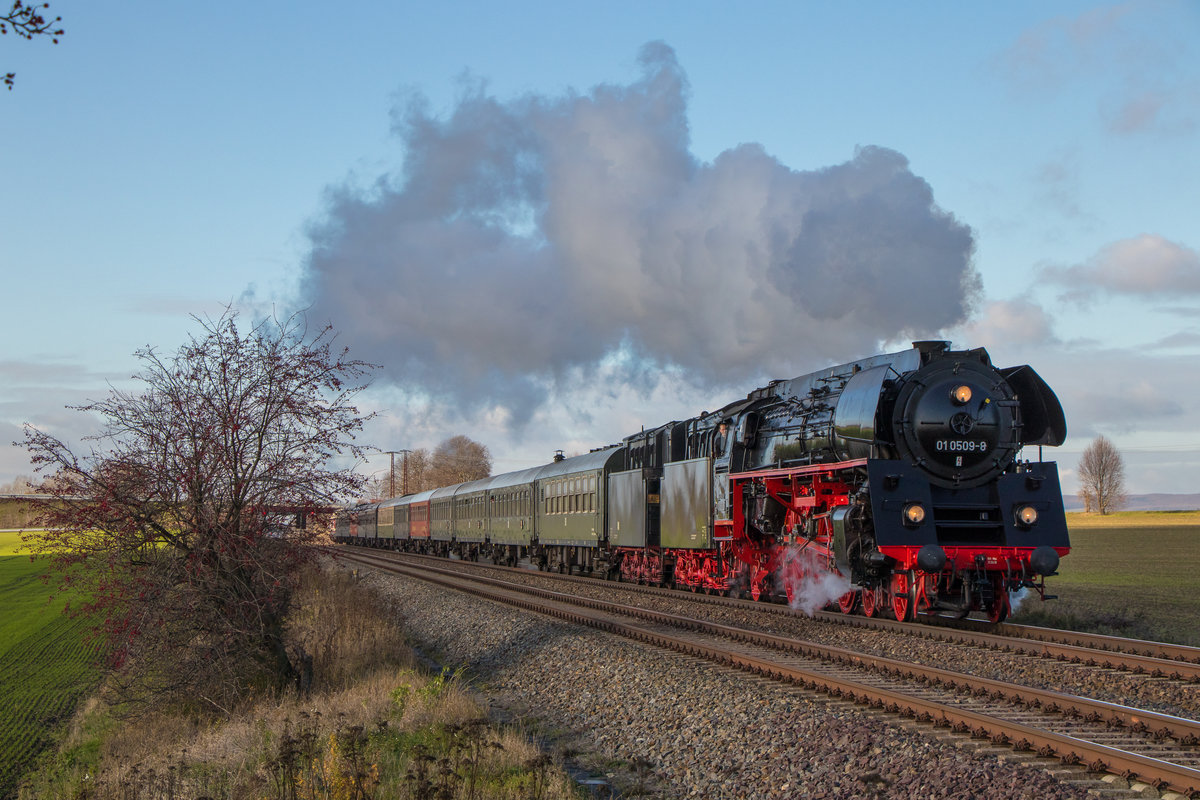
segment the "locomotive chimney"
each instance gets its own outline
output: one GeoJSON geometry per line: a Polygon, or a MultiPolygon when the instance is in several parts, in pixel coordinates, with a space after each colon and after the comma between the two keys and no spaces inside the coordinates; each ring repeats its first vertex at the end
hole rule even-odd
{"type": "Polygon", "coordinates": [[[950,347],[950,342],[943,340],[922,340],[912,342],[913,347],[917,349],[921,355],[921,361],[922,365],[927,364],[935,358],[948,351],[950,347]]]}

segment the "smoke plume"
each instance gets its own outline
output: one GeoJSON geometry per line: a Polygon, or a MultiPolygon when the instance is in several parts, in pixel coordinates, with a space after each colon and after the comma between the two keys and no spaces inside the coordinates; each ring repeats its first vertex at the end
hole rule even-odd
{"type": "Polygon", "coordinates": [[[737,385],[766,376],[791,377],[807,369],[873,352],[882,340],[928,336],[965,319],[978,288],[971,231],[935,204],[929,184],[911,172],[904,155],[879,147],[860,147],[848,162],[812,172],[792,170],[754,144],[741,144],[702,164],[689,151],[686,77],[669,46],[652,42],[641,51],[642,77],[628,86],[600,85],[586,93],[499,101],[478,86],[467,90],[446,117],[434,117],[421,97],[395,110],[395,132],[405,149],[401,174],[381,177],[369,193],[348,188],[332,191],[326,216],[313,226],[304,286],[315,319],[332,321],[357,356],[384,364],[386,376],[398,384],[453,401],[461,408],[502,406],[518,421],[527,418],[558,379],[616,361],[636,365],[631,374],[654,376],[654,367],[672,366],[704,385],[737,385]]]}

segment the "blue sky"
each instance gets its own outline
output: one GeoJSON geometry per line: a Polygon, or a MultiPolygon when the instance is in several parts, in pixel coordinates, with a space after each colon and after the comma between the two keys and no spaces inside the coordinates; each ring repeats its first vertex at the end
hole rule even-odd
{"type": "MultiPolygon", "coordinates": [[[[987,349],[1001,366],[1030,362],[1060,394],[1071,436],[1057,454],[1070,492],[1077,455],[1096,434],[1108,435],[1126,454],[1131,492],[1200,492],[1200,230],[1200,4],[1193,2],[820,3],[372,4],[341,10],[314,3],[103,4],[55,0],[66,34],[59,43],[0,40],[0,69],[17,72],[16,88],[0,97],[0,262],[8,299],[0,323],[0,442],[15,441],[26,421],[78,440],[90,421],[63,406],[99,397],[137,368],[131,352],[148,343],[170,350],[196,329],[189,314],[214,314],[231,301],[253,310],[310,306],[344,332],[340,341],[386,365],[363,404],[381,413],[368,438],[383,450],[430,445],[459,432],[488,443],[499,471],[541,463],[556,449],[583,451],[647,426],[719,406],[761,383],[933,334],[987,349]],[[824,201],[875,169],[904,184],[897,219],[918,204],[921,230],[937,227],[936,253],[946,253],[969,228],[971,257],[945,274],[922,269],[911,236],[895,248],[854,243],[866,274],[893,263],[888,296],[923,279],[955,286],[907,300],[893,332],[850,277],[819,290],[833,310],[801,309],[797,290],[730,257],[713,263],[674,262],[654,232],[623,248],[634,226],[675,224],[682,243],[721,228],[726,256],[758,245],[733,218],[760,215],[763,186],[790,185],[794,204],[819,185],[824,201]],[[558,269],[578,269],[562,298],[540,298],[487,329],[438,330],[437,312],[504,298],[507,269],[557,286],[558,269]],[[417,220],[393,210],[429,201],[453,170],[475,168],[463,190],[512,192],[513,203],[471,200],[428,221],[439,248],[393,232],[417,220]],[[570,142],[587,135],[638,182],[639,211],[620,226],[611,185],[593,193],[570,142]],[[448,290],[444,272],[474,275],[479,293],[430,304],[430,321],[374,334],[361,320],[371,308],[448,290]],[[669,263],[682,287],[714,287],[693,304],[621,295],[586,278],[598,263],[632,287],[654,266],[669,263]],[[452,222],[480,215],[505,215],[503,236],[457,264],[452,222]],[[525,189],[478,178],[508,148],[539,164],[515,170],[525,189]],[[592,235],[611,258],[561,256],[592,235]],[[979,281],[960,314],[957,268],[979,281]],[[688,360],[696,353],[721,366],[710,371],[688,360]],[[645,121],[667,106],[660,131],[645,121]],[[358,255],[380,259],[368,272],[358,255]]],[[[0,482],[30,471],[20,448],[2,447],[0,482]]],[[[901,224],[891,217],[876,229],[882,241],[901,224]]],[[[828,251],[826,238],[803,252],[828,251]]]]}

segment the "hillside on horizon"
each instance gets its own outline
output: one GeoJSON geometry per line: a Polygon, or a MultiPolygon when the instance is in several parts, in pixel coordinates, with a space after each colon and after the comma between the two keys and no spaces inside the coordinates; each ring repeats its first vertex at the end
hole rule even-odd
{"type": "MultiPolygon", "coordinates": [[[[1129,495],[1126,504],[1119,510],[1126,511],[1183,511],[1200,510],[1200,493],[1179,494],[1153,493],[1151,494],[1129,495]]],[[[1078,495],[1064,495],[1064,505],[1067,511],[1082,511],[1084,506],[1078,495]]]]}

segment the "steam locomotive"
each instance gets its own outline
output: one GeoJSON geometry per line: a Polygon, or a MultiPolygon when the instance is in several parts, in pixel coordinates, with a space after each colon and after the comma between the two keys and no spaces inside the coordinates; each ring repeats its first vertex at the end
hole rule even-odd
{"type": "Polygon", "coordinates": [[[985,349],[951,350],[949,342],[923,341],[904,351],[876,356],[767,385],[714,412],[640,431],[616,445],[538,467],[355,507],[339,515],[335,534],[339,541],[515,564],[525,557],[542,569],[603,575],[608,578],[810,605],[814,596],[845,612],[912,620],[919,614],[983,614],[994,623],[1008,617],[1011,594],[1030,589],[1046,600],[1045,578],[1055,573],[1069,543],[1056,464],[1040,460],[1041,447],[1061,445],[1066,432],[1063,410],[1053,391],[1029,365],[996,369],[985,349]],[[1026,446],[1038,448],[1038,461],[1021,460],[1026,446]]]}

